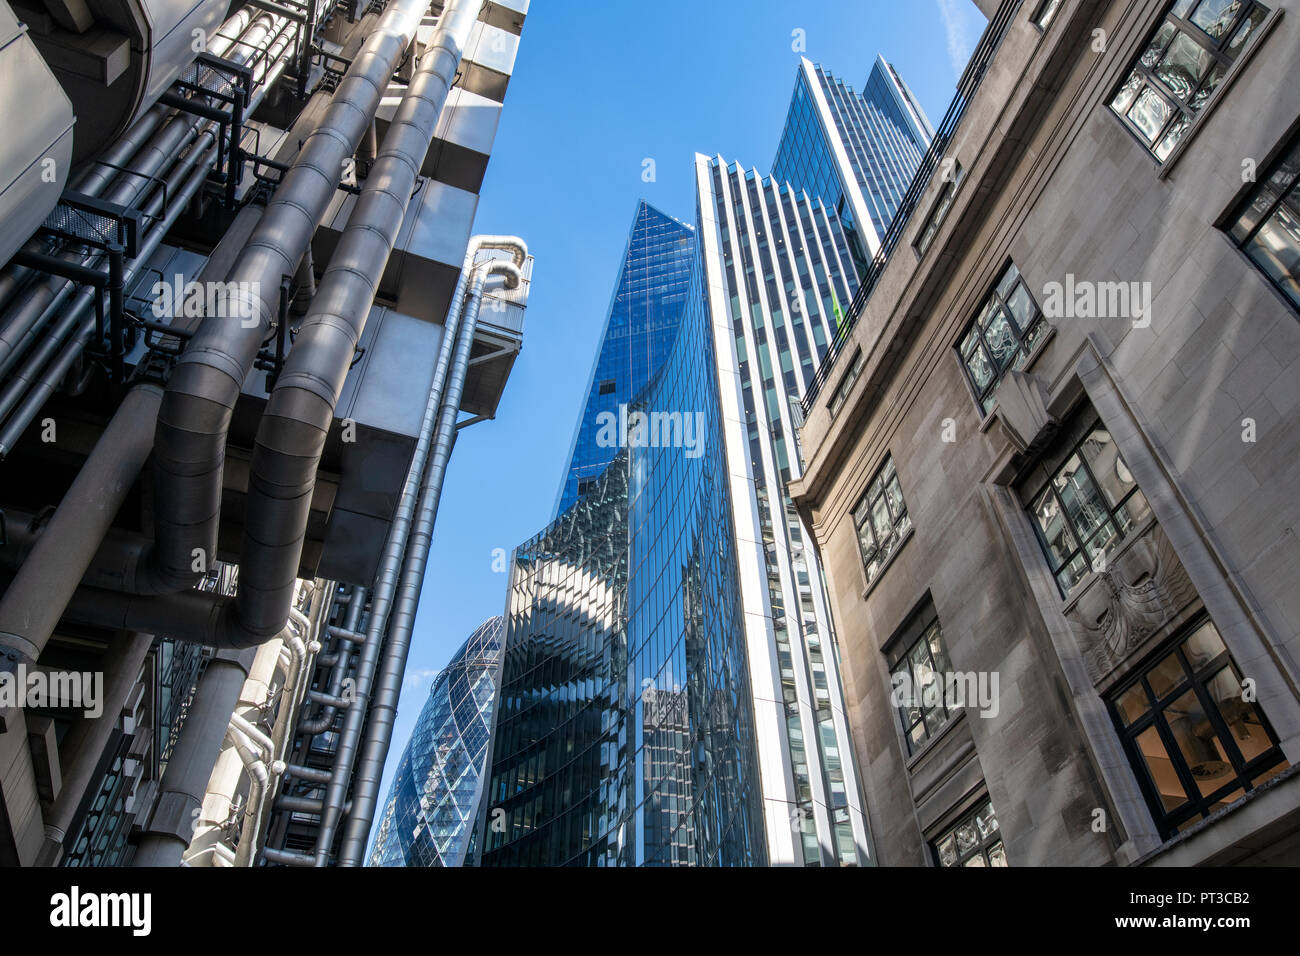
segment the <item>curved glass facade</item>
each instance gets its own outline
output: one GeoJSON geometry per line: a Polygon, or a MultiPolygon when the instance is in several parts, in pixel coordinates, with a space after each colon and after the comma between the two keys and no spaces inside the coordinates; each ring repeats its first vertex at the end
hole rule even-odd
{"type": "MultiPolygon", "coordinates": [[[[610,322],[624,307],[651,317],[676,309],[680,319],[662,363],[624,409],[612,411],[616,423],[626,414],[628,429],[594,415],[590,437],[580,431],[573,461],[611,459],[546,530],[517,549],[513,567],[483,834],[481,863],[485,865],[760,865],[766,862],[755,737],[726,465],[701,274],[693,238],[688,231],[687,274],[678,273],[683,248],[674,240],[656,252],[668,261],[647,264],[666,278],[635,293],[648,299],[681,295],[681,307],[671,302],[615,303],[610,322]]],[[[635,267],[632,242],[619,289],[635,267]]]]}
{"type": "Polygon", "coordinates": [[[503,618],[498,616],[485,621],[471,635],[436,678],[399,764],[380,822],[369,862],[370,866],[460,866],[472,852],[472,843],[495,696],[495,672],[500,658],[503,618]]]}

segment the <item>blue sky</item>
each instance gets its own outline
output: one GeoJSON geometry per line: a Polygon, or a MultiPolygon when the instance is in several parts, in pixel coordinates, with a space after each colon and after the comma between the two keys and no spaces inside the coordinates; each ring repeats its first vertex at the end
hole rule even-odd
{"type": "Polygon", "coordinates": [[[523,347],[494,420],[461,431],[449,466],[382,793],[386,798],[391,777],[434,676],[479,622],[504,610],[506,574],[493,571],[493,549],[510,550],[548,524],[636,204],[641,197],[676,218],[694,223],[693,154],[700,151],[768,171],[784,122],[798,62],[793,31],[802,30],[807,56],[860,90],[878,52],[895,66],[937,126],[951,98],[959,73],[986,24],[971,0],[674,0],[534,0],[529,11],[475,222],[475,232],[520,234],[536,258],[523,347]],[[645,159],[655,160],[655,182],[642,181],[645,159]]]}

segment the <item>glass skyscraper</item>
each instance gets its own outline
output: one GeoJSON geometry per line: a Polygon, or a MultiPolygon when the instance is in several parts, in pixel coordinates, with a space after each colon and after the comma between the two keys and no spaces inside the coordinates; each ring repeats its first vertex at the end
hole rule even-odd
{"type": "Polygon", "coordinates": [[[482,808],[481,865],[761,865],[767,861],[756,743],[727,469],[702,284],[702,267],[692,229],[642,203],[637,211],[560,499],[559,513],[551,525],[514,552],[498,706],[491,747],[488,799],[482,808]]]}
{"type": "Polygon", "coordinates": [[[492,713],[496,697],[494,680],[501,649],[503,618],[498,616],[485,621],[472,633],[435,680],[399,764],[379,824],[369,862],[370,866],[462,866],[470,853],[480,796],[492,713]]]}
{"type": "Polygon", "coordinates": [[[798,440],[800,398],[836,333],[839,305],[850,301],[858,285],[845,233],[834,208],[785,183],[698,153],[695,158],[700,242],[705,271],[712,338],[709,349],[717,365],[738,553],[761,766],[769,858],[777,865],[865,865],[873,860],[845,716],[838,657],[819,558],[785,487],[801,474],[798,440]]]}
{"type": "Polygon", "coordinates": [[[559,492],[553,518],[569,508],[584,490],[592,486],[616,455],[617,449],[597,442],[599,417],[629,404],[661,367],[673,346],[684,314],[692,261],[696,251],[692,228],[643,202],[638,203],[619,278],[612,298],[602,341],[589,380],[589,395],[570,451],[570,463],[559,492]]]}
{"type": "Polygon", "coordinates": [[[858,93],[811,60],[802,57],[785,125],[772,167],[772,177],[816,196],[837,212],[847,235],[858,272],[876,251],[909,186],[933,136],[933,129],[918,101],[891,65],[878,56],[862,93],[858,93]]]}

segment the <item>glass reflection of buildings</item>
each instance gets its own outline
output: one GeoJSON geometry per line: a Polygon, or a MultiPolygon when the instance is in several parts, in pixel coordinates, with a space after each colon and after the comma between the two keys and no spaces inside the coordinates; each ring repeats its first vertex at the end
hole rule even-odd
{"type": "Polygon", "coordinates": [[[496,697],[495,674],[500,655],[504,619],[498,616],[487,620],[474,631],[435,680],[396,771],[384,811],[381,815],[369,866],[460,866],[473,855],[472,839],[482,787],[491,716],[496,697]]]}
{"type": "Polygon", "coordinates": [[[856,267],[860,273],[877,250],[933,137],[933,128],[910,89],[890,64],[878,56],[863,92],[859,93],[810,60],[802,57],[784,129],[772,167],[772,178],[808,191],[837,212],[848,235],[856,267]]]}
{"type": "Polygon", "coordinates": [[[638,207],[554,522],[514,553],[498,707],[490,757],[489,800],[482,813],[482,865],[760,865],[766,862],[760,790],[733,529],[700,267],[693,230],[643,203],[638,207]],[[620,414],[620,409],[680,413],[680,426],[700,421],[703,433],[653,447],[603,440],[600,413],[620,414]]]}

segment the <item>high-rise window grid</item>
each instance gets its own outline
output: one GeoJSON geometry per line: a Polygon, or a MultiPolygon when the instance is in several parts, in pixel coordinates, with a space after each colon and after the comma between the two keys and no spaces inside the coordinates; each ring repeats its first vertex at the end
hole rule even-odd
{"type": "Polygon", "coordinates": [[[1226,227],[1233,239],[1296,309],[1300,310],[1300,134],[1297,134],[1226,227]]]}
{"type": "Polygon", "coordinates": [[[1245,685],[1214,624],[1205,616],[1110,693],[1108,700],[1116,726],[1162,835],[1168,838],[1238,799],[1289,767],[1263,710],[1245,685]]]}
{"type": "Polygon", "coordinates": [[[1187,133],[1269,13],[1269,8],[1253,0],[1175,0],[1110,102],[1110,108],[1145,145],[1158,161],[1164,162],[1187,133]]]}

